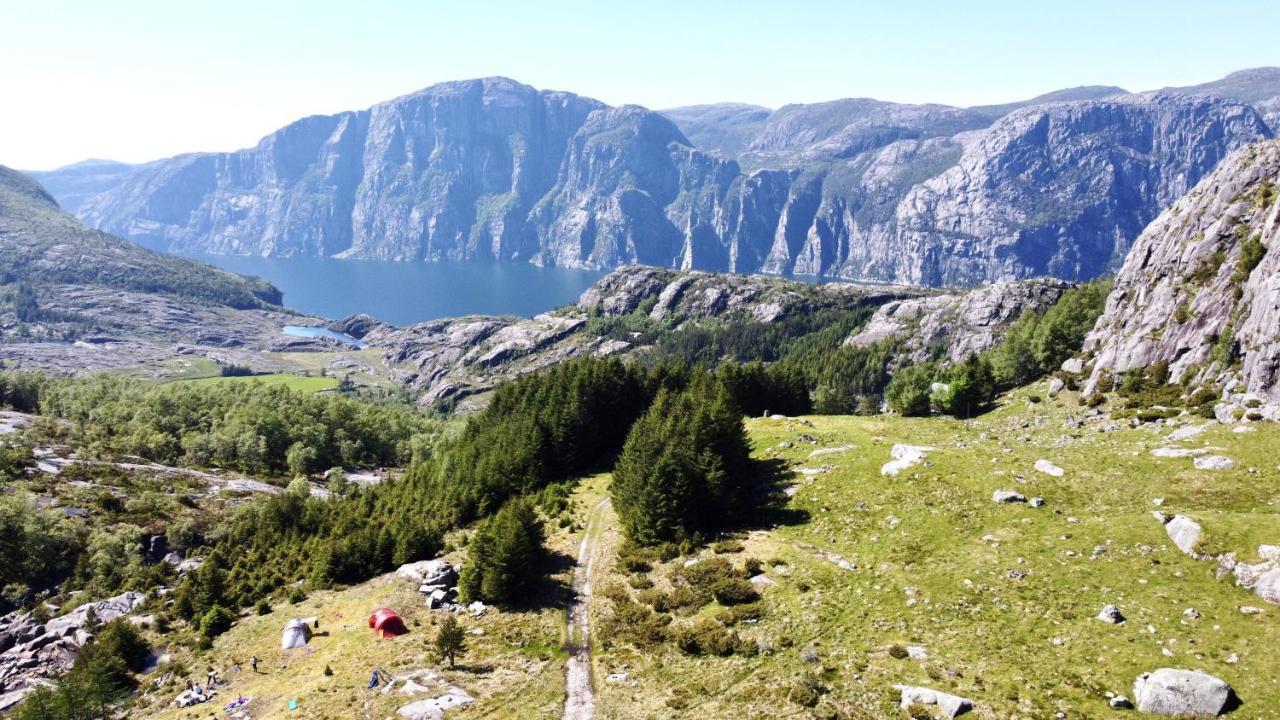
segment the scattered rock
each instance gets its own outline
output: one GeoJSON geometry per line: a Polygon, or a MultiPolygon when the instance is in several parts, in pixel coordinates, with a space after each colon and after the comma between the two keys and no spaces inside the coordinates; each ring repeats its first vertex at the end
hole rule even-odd
{"type": "Polygon", "coordinates": [[[901,471],[923,462],[927,453],[935,449],[929,446],[919,446],[903,444],[895,444],[891,450],[892,461],[882,466],[881,474],[887,476],[895,476],[901,471]]]}
{"type": "Polygon", "coordinates": [[[1224,711],[1232,695],[1232,688],[1224,681],[1204,672],[1165,668],[1139,676],[1135,682],[1134,689],[1138,711],[1164,715],[1186,717],[1216,717],[1224,711]]]}
{"type": "Polygon", "coordinates": [[[818,457],[826,455],[844,453],[857,448],[851,444],[847,444],[841,446],[829,448],[824,448],[813,450],[808,457],[818,457]]]}
{"type": "Polygon", "coordinates": [[[1023,503],[1027,501],[1026,497],[1020,493],[1010,490],[998,490],[993,493],[992,500],[997,503],[1023,503]]]}
{"type": "Polygon", "coordinates": [[[914,704],[930,706],[936,706],[941,712],[943,718],[954,718],[964,714],[973,709],[973,700],[927,688],[902,685],[894,685],[895,689],[901,692],[900,707],[905,709],[914,704]]]}
{"type": "Polygon", "coordinates": [[[1037,497],[1032,497],[1029,501],[1030,506],[1036,508],[1045,507],[1046,502],[1043,498],[1037,497]]]}
{"type": "Polygon", "coordinates": [[[1209,455],[1195,458],[1194,465],[1196,469],[1205,470],[1225,470],[1230,469],[1234,466],[1234,462],[1228,457],[1217,455],[1209,455]]]}
{"type": "Polygon", "coordinates": [[[1113,604],[1107,604],[1095,618],[1111,624],[1121,624],[1125,622],[1125,618],[1118,607],[1113,604]]]}
{"type": "Polygon", "coordinates": [[[1202,527],[1189,517],[1182,515],[1176,515],[1165,524],[1166,532],[1175,545],[1186,554],[1193,557],[1197,557],[1196,548],[1202,533],[1202,527]]]}
{"type": "Polygon", "coordinates": [[[1173,431],[1167,438],[1171,441],[1178,442],[1198,436],[1204,432],[1215,423],[1211,422],[1198,425],[1190,425],[1179,428],[1173,431]]]}
{"type": "Polygon", "coordinates": [[[1064,372],[1077,375],[1082,374],[1084,365],[1082,360],[1078,358],[1071,358],[1063,362],[1060,369],[1064,372]]]}
{"type": "Polygon", "coordinates": [[[914,660],[921,661],[928,659],[928,654],[926,648],[914,645],[910,645],[905,647],[909,658],[914,660]]]}
{"type": "Polygon", "coordinates": [[[1034,466],[1036,470],[1054,477],[1062,477],[1065,471],[1062,468],[1047,460],[1042,459],[1037,461],[1034,466]]]}
{"type": "Polygon", "coordinates": [[[1115,709],[1133,709],[1133,704],[1126,696],[1120,695],[1115,695],[1109,699],[1108,703],[1110,708],[1115,709]]]}
{"type": "Polygon", "coordinates": [[[1242,614],[1249,615],[1254,615],[1261,614],[1265,611],[1263,609],[1255,606],[1242,606],[1238,609],[1242,614]]]}
{"type": "Polygon", "coordinates": [[[1052,396],[1057,394],[1063,390],[1066,384],[1060,379],[1055,377],[1056,378],[1051,379],[1048,386],[1048,394],[1052,396]]]}
{"type": "Polygon", "coordinates": [[[1192,608],[1188,608],[1184,610],[1184,616],[1189,620],[1197,620],[1202,616],[1196,609],[1192,608]]]}

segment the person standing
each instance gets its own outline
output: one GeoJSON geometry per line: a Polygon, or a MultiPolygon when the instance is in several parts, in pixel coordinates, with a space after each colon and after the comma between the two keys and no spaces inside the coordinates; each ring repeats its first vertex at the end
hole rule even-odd
{"type": "Polygon", "coordinates": [[[256,674],[258,671],[258,659],[255,655],[250,658],[250,663],[252,671],[256,674]]]}

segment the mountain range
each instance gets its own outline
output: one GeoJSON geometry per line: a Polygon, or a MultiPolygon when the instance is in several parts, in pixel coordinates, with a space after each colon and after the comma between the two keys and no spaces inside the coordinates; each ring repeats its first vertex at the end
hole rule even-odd
{"type": "Polygon", "coordinates": [[[933,286],[979,284],[1009,278],[1051,276],[1077,281],[1115,271],[1140,230],[1236,148],[1272,136],[1280,105],[1280,67],[1238,72],[1214,83],[1135,94],[1110,86],[1074,88],[1011,104],[965,108],[851,99],[770,109],[724,103],[654,112],[637,106],[614,107],[566,92],[541,91],[502,77],[445,83],[359,111],[303,118],[239,152],[189,154],[136,166],[96,161],[35,175],[85,223],[156,249],[217,254],[370,258],[408,261],[497,260],[575,267],[613,267],[634,262],[687,269],[814,276],[933,286]]]}

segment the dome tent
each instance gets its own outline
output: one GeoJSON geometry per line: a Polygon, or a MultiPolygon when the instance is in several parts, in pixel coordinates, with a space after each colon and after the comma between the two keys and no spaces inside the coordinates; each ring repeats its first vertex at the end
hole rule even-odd
{"type": "Polygon", "coordinates": [[[381,637],[392,637],[407,633],[407,629],[399,616],[392,610],[388,608],[382,608],[374,612],[369,619],[369,626],[381,637]]]}
{"type": "Polygon", "coordinates": [[[311,636],[311,631],[309,626],[300,619],[295,618],[289,621],[282,632],[281,647],[283,651],[306,646],[311,636]]]}

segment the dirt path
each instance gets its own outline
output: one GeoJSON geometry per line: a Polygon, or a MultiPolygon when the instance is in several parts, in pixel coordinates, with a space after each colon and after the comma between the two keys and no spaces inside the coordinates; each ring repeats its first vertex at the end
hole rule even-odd
{"type": "Polygon", "coordinates": [[[592,686],[591,659],[591,647],[589,639],[589,613],[592,567],[594,562],[596,541],[601,533],[602,525],[609,503],[608,499],[603,499],[593,507],[584,531],[572,580],[574,594],[568,606],[567,623],[569,659],[567,667],[566,688],[567,692],[563,720],[591,720],[594,716],[594,692],[592,686]]]}

